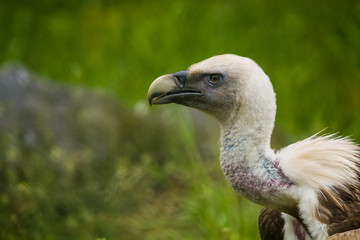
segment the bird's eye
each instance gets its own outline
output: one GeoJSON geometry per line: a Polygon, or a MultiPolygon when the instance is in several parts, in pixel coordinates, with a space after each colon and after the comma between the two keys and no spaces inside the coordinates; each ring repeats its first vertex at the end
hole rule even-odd
{"type": "Polygon", "coordinates": [[[208,80],[211,85],[217,85],[221,83],[222,82],[222,78],[221,75],[217,74],[213,74],[209,76],[208,80]]]}

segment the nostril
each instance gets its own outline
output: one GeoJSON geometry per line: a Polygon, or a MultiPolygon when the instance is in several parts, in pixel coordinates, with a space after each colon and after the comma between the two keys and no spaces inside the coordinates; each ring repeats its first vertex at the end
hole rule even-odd
{"type": "Polygon", "coordinates": [[[181,71],[174,73],[173,76],[175,79],[175,81],[179,88],[181,88],[185,86],[187,79],[188,71],[181,71]]]}
{"type": "Polygon", "coordinates": [[[176,76],[175,75],[176,81],[178,84],[182,84],[183,80],[178,76],[176,76]]]}

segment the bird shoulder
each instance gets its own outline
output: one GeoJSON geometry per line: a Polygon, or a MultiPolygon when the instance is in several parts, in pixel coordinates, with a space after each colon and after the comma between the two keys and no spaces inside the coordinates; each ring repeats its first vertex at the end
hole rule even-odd
{"type": "Polygon", "coordinates": [[[295,185],[309,194],[306,196],[299,194],[299,206],[301,211],[302,201],[309,209],[305,210],[316,220],[327,225],[327,231],[329,235],[354,229],[360,228],[360,147],[348,138],[340,137],[332,135],[319,136],[315,135],[311,137],[288,146],[278,153],[279,165],[284,173],[295,185]]]}

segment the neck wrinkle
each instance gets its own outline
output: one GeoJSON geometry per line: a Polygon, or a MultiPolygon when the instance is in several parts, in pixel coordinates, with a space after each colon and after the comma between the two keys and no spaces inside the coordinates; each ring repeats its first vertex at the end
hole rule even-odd
{"type": "MultiPolygon", "coordinates": [[[[280,168],[274,152],[270,147],[270,141],[273,124],[272,118],[268,118],[262,121],[249,121],[249,118],[240,118],[232,124],[221,126],[221,166],[228,181],[235,191],[240,193],[252,201],[259,204],[288,212],[288,206],[278,205],[285,201],[280,200],[289,197],[284,195],[284,190],[294,185],[283,173],[280,168]]],[[[284,202],[290,202],[293,206],[293,200],[284,202]]]]}

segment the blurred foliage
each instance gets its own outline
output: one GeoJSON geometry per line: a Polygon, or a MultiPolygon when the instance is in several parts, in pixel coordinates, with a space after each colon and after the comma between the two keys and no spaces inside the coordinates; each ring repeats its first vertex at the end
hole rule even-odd
{"type": "Polygon", "coordinates": [[[258,207],[237,196],[226,183],[218,163],[217,129],[213,129],[213,121],[196,112],[166,110],[155,114],[147,114],[149,106],[139,103],[132,109],[105,94],[82,87],[52,83],[40,78],[18,64],[9,64],[0,69],[0,197],[0,212],[4,217],[0,219],[0,239],[233,239],[246,238],[257,235],[256,222],[258,207]]]}
{"type": "Polygon", "coordinates": [[[290,3],[284,0],[274,1],[237,1],[233,0],[225,1],[212,0],[195,2],[190,0],[174,1],[103,1],[99,0],[67,1],[5,1],[0,2],[0,44],[2,48],[0,55],[0,62],[12,59],[19,60],[36,71],[56,80],[82,84],[103,88],[118,94],[124,102],[131,104],[145,98],[147,88],[152,80],[159,75],[183,69],[193,63],[213,55],[228,52],[251,57],[261,65],[272,80],[278,96],[279,113],[278,124],[294,133],[315,132],[325,127],[332,131],[340,131],[360,138],[360,130],[356,128],[359,119],[360,59],[360,3],[356,0],[342,1],[305,1],[290,3]]]}
{"type": "MultiPolygon", "coordinates": [[[[124,114],[119,113],[119,126],[126,134],[117,133],[119,129],[107,130],[116,141],[99,134],[102,130],[93,131],[95,124],[86,124],[82,114],[71,128],[78,143],[77,154],[58,147],[47,131],[43,136],[43,143],[37,148],[25,146],[21,136],[22,123],[9,122],[9,130],[1,134],[1,173],[0,208],[1,216],[0,239],[228,239],[252,239],[257,237],[256,219],[258,207],[235,195],[225,181],[219,168],[216,141],[217,128],[212,125],[199,129],[199,124],[181,107],[161,106],[149,113],[145,105],[147,88],[153,79],[160,75],[184,69],[193,63],[216,54],[229,52],[250,57],[259,63],[272,80],[277,95],[278,112],[273,144],[278,148],[286,144],[324,129],[360,139],[360,2],[356,0],[341,1],[309,0],[295,2],[260,0],[161,1],[41,0],[37,1],[25,0],[14,1],[2,0],[0,4],[0,63],[13,60],[23,63],[31,69],[53,80],[75,85],[83,85],[108,92],[129,106],[124,114]],[[66,159],[60,167],[51,165],[60,157],[66,159]],[[208,132],[211,142],[204,141],[201,135],[208,132]],[[93,146],[104,145],[104,152],[98,152],[93,146]]],[[[0,106],[0,118],[5,111],[0,106]]],[[[41,107],[34,114],[41,113],[41,107]]]]}

